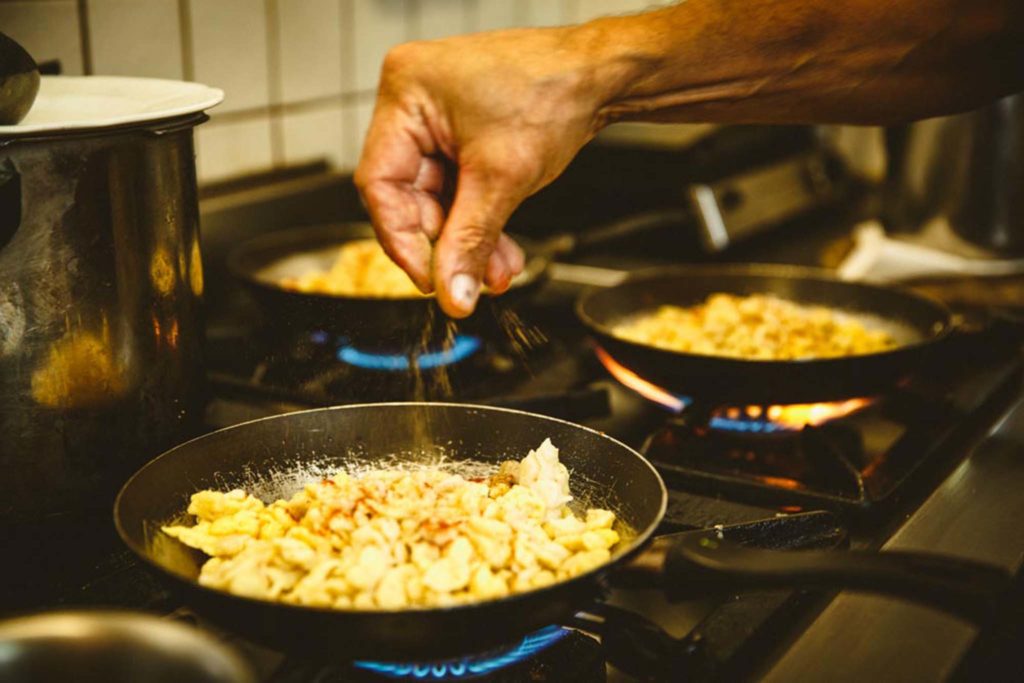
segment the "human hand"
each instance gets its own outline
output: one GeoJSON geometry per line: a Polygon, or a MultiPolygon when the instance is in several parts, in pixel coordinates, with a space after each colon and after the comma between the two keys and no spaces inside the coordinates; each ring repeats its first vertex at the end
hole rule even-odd
{"type": "Polygon", "coordinates": [[[527,197],[552,181],[601,126],[600,111],[610,84],[597,82],[584,50],[574,44],[572,28],[501,31],[405,44],[392,49],[385,58],[375,110],[355,179],[383,248],[425,294],[435,290],[442,310],[454,317],[465,317],[474,311],[482,282],[499,294],[524,267],[524,253],[502,230],[512,212],[527,197]]]}

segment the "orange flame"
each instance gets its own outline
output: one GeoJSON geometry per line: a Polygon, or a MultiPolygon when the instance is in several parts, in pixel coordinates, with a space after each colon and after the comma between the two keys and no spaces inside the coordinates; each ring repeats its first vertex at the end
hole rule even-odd
{"type": "Polygon", "coordinates": [[[867,398],[855,398],[843,401],[806,404],[774,405],[767,408],[767,418],[773,422],[792,429],[800,429],[807,425],[816,426],[835,419],[849,415],[871,404],[873,399],[867,398]]]}
{"type": "Polygon", "coordinates": [[[604,349],[599,346],[594,349],[600,362],[614,378],[635,391],[643,397],[663,405],[674,413],[682,413],[686,405],[682,398],[656,385],[650,383],[616,360],[604,349]]]}
{"type": "Polygon", "coordinates": [[[595,351],[602,364],[607,368],[611,375],[621,383],[646,398],[662,405],[677,413],[682,412],[686,406],[685,402],[680,398],[644,379],[631,370],[622,365],[608,354],[604,349],[596,346],[595,351]]]}
{"type": "MultiPolygon", "coordinates": [[[[835,402],[762,406],[730,407],[720,409],[716,414],[732,420],[752,420],[765,419],[789,430],[799,430],[806,426],[816,426],[835,419],[849,415],[871,404],[874,399],[866,398],[854,398],[835,402]]],[[[658,403],[678,414],[685,409],[686,403],[682,398],[646,380],[617,361],[602,348],[596,347],[596,355],[612,376],[622,384],[648,399],[658,403]]]]}

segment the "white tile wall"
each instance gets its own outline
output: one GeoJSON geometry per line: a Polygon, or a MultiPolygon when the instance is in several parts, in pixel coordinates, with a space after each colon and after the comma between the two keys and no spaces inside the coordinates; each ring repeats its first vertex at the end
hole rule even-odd
{"type": "Polygon", "coordinates": [[[641,11],[654,3],[650,0],[570,0],[570,20],[574,22],[582,22],[599,16],[614,15],[641,11]]]}
{"type": "Polygon", "coordinates": [[[566,0],[519,0],[516,4],[525,5],[526,24],[530,26],[553,26],[565,24],[569,21],[566,11],[566,0]]]}
{"type": "Polygon", "coordinates": [[[195,80],[225,90],[225,100],[219,109],[219,113],[263,106],[269,103],[266,9],[264,0],[189,0],[195,80]]]}
{"type": "Polygon", "coordinates": [[[215,118],[196,129],[198,176],[200,182],[216,181],[272,168],[272,159],[270,136],[270,122],[268,118],[261,118],[238,121],[219,121],[215,118]]]}
{"type": "Polygon", "coordinates": [[[342,3],[337,0],[277,0],[277,15],[279,26],[281,94],[284,102],[291,103],[337,95],[350,88],[343,82],[342,67],[343,42],[349,42],[350,31],[342,32],[342,3]]]}
{"type": "Polygon", "coordinates": [[[414,38],[426,40],[442,38],[448,36],[470,32],[475,30],[476,4],[473,0],[419,0],[416,9],[417,24],[414,28],[414,38]]]}
{"type": "Polygon", "coordinates": [[[284,159],[287,164],[301,164],[325,159],[336,167],[342,168],[346,166],[347,142],[344,135],[344,118],[343,107],[339,102],[297,112],[286,112],[283,116],[284,159]]]}
{"type": "MultiPolygon", "coordinates": [[[[522,0],[518,1],[498,0],[478,0],[477,7],[477,21],[476,30],[489,30],[529,25],[529,3],[522,0]]],[[[548,0],[547,5],[557,6],[561,2],[548,0]]]]}
{"type": "Polygon", "coordinates": [[[382,60],[388,49],[392,46],[410,39],[410,31],[407,20],[407,3],[413,0],[353,0],[354,34],[354,86],[357,91],[372,90],[376,88],[382,60]]]}
{"type": "Polygon", "coordinates": [[[48,1],[33,0],[18,2],[0,2],[0,29],[22,45],[38,63],[59,58],[64,74],[83,74],[83,63],[76,2],[72,0],[48,1]]]}
{"type": "Polygon", "coordinates": [[[346,167],[355,168],[362,150],[363,142],[371,120],[375,101],[374,96],[361,96],[358,101],[349,108],[348,117],[351,127],[349,138],[350,142],[347,149],[346,167]]]}
{"type": "Polygon", "coordinates": [[[87,7],[93,73],[179,79],[184,75],[178,0],[89,0],[87,7]]]}

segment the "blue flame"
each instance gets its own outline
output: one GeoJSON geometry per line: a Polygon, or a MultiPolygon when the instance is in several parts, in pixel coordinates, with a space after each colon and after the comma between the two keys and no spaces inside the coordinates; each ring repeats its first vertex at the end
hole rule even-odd
{"type": "Polygon", "coordinates": [[[477,656],[465,657],[431,663],[404,663],[361,661],[354,662],[356,667],[393,679],[420,680],[453,680],[466,679],[489,674],[527,659],[546,649],[567,635],[570,630],[557,626],[550,626],[525,637],[518,645],[506,650],[495,651],[477,656]]]}
{"type": "Polygon", "coordinates": [[[762,434],[773,433],[781,431],[790,431],[788,428],[773,422],[765,420],[752,418],[746,419],[735,419],[719,416],[713,416],[710,420],[709,424],[711,428],[721,430],[745,433],[762,434]]]}
{"type": "Polygon", "coordinates": [[[364,369],[388,371],[401,371],[410,369],[414,358],[419,369],[431,369],[459,362],[477,352],[483,346],[480,337],[460,334],[455,336],[450,347],[439,351],[434,351],[417,354],[387,353],[379,353],[363,351],[349,344],[343,344],[338,348],[336,356],[339,360],[364,369]]]}
{"type": "MultiPolygon", "coordinates": [[[[753,434],[767,434],[790,430],[786,427],[768,420],[753,418],[731,418],[719,415],[713,415],[709,421],[709,425],[712,429],[753,434]]],[[[667,406],[664,406],[676,414],[684,412],[693,402],[693,398],[682,395],[672,394],[680,403],[678,409],[667,406]]]]}

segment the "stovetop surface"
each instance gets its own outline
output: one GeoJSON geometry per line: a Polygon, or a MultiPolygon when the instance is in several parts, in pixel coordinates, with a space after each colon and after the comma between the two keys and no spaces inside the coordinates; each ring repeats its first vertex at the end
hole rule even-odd
{"type": "MultiPolygon", "coordinates": [[[[649,453],[672,489],[661,533],[749,522],[806,510],[830,509],[839,514],[828,527],[843,522],[850,534],[844,541],[856,547],[878,547],[892,529],[957,462],[958,447],[987,427],[1018,393],[1020,370],[1018,353],[1000,353],[990,337],[975,337],[966,348],[983,350],[945,376],[936,375],[838,423],[857,434],[867,458],[894,453],[907,461],[876,500],[850,502],[832,492],[816,497],[806,492],[753,486],[728,468],[698,468],[649,453]]],[[[74,520],[56,520],[10,530],[4,547],[18,548],[24,560],[3,585],[2,601],[9,612],[82,606],[138,609],[181,617],[181,603],[154,577],[147,573],[115,537],[106,508],[74,520]]],[[[658,624],[654,632],[679,640],[669,645],[682,653],[672,666],[685,667],[692,680],[708,680],[727,671],[737,673],[768,655],[789,630],[778,625],[789,625],[815,611],[828,597],[820,593],[777,591],[753,593],[736,600],[711,599],[679,604],[667,604],[658,590],[614,590],[607,595],[606,604],[641,614],[646,622],[658,624]]],[[[558,414],[597,427],[639,448],[649,449],[660,432],[677,427],[678,417],[612,381],[595,358],[585,337],[572,325],[564,325],[535,353],[518,357],[517,381],[502,380],[501,389],[483,400],[558,414]]],[[[258,370],[266,358],[253,353],[251,364],[234,355],[230,370],[213,362],[214,412],[230,423],[249,410],[250,416],[315,405],[300,388],[268,384],[258,370]]],[[[486,680],[510,681],[581,680],[618,680],[622,672],[605,666],[607,655],[593,638],[575,632],[530,661],[491,674],[486,680]]],[[[225,635],[256,664],[264,681],[373,680],[374,671],[294,660],[225,635]]],[[[576,289],[553,283],[539,306],[523,313],[526,320],[562,319],[576,289]]],[[[817,535],[803,540],[798,529],[793,545],[821,543],[817,535]]],[[[227,339],[226,350],[239,340],[227,339]]]]}
{"type": "MultiPolygon", "coordinates": [[[[622,387],[607,375],[572,316],[572,303],[581,290],[577,283],[550,282],[530,306],[518,311],[525,328],[543,332],[533,348],[514,352],[504,340],[485,339],[476,359],[450,372],[446,384],[432,380],[416,385],[380,375],[380,371],[338,366],[336,339],[307,335],[301,346],[265,336],[249,320],[216,320],[210,327],[209,363],[212,398],[208,414],[209,429],[293,409],[336,403],[413,398],[465,400],[518,407],[560,416],[600,429],[637,448],[646,448],[670,485],[668,510],[659,534],[776,518],[786,513],[827,508],[839,515],[797,525],[788,537],[790,547],[833,545],[841,541],[822,530],[845,526],[844,542],[856,547],[879,547],[960,460],[968,447],[993,424],[1019,394],[1020,358],[1015,342],[1004,348],[975,337],[972,355],[962,356],[954,378],[936,376],[841,422],[841,429],[855,432],[861,459],[840,464],[862,470],[883,455],[899,451],[885,477],[826,492],[774,490],[752,483],[748,471],[720,467],[704,468],[652,450],[658,435],[678,427],[679,417],[622,387]]],[[[76,607],[106,607],[143,610],[176,618],[193,619],[161,582],[144,570],[115,536],[107,504],[90,514],[0,529],[5,549],[19,558],[0,583],[0,600],[5,614],[76,607]]],[[[829,594],[798,591],[766,591],[735,598],[667,604],[658,590],[615,590],[606,595],[607,617],[618,607],[641,614],[645,622],[658,625],[646,635],[659,643],[669,635],[679,655],[663,678],[672,681],[681,670],[693,681],[740,677],[765,661],[829,601],[829,594]]],[[[491,675],[490,681],[588,681],[621,679],[621,672],[604,664],[609,657],[623,657],[621,642],[612,656],[590,637],[574,631],[532,661],[491,675]]],[[[352,667],[301,662],[225,636],[248,655],[266,682],[358,680],[352,667]]],[[[805,239],[782,252],[763,249],[758,259],[806,263],[813,250],[805,239]]],[[[642,265],[629,259],[597,256],[588,261],[597,265],[642,265]]],[[[576,626],[601,629],[583,618],[576,626]]],[[[995,341],[1009,338],[996,331],[995,341]]]]}

